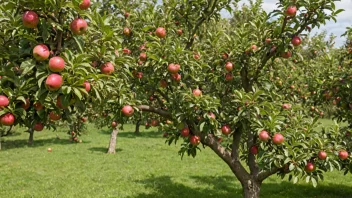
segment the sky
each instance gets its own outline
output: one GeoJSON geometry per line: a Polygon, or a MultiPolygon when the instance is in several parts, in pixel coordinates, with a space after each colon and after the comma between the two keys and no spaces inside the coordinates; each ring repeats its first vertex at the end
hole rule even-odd
{"type": "MultiPolygon", "coordinates": [[[[336,36],[336,45],[334,46],[338,47],[344,44],[346,38],[340,36],[346,31],[346,27],[351,27],[352,25],[352,0],[342,0],[338,2],[335,2],[336,9],[344,9],[345,11],[339,14],[338,15],[336,24],[333,20],[331,21],[327,21],[326,25],[319,28],[320,29],[316,28],[312,30],[312,34],[314,34],[321,31],[326,30],[328,35],[333,34],[336,36]]],[[[277,0],[263,0],[263,7],[265,11],[269,13],[270,12],[276,8],[277,8],[275,4],[279,1],[277,0]]],[[[229,13],[225,11],[222,12],[223,17],[230,17],[229,13]]],[[[249,2],[246,0],[241,0],[239,4],[240,5],[249,2]]]]}

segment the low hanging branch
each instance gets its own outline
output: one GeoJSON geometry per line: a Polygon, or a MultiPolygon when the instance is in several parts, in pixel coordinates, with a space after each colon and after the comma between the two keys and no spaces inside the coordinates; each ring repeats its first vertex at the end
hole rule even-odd
{"type": "Polygon", "coordinates": [[[171,119],[172,119],[172,117],[171,113],[160,109],[156,108],[146,105],[138,105],[137,108],[142,111],[155,113],[166,118],[171,119]]]}

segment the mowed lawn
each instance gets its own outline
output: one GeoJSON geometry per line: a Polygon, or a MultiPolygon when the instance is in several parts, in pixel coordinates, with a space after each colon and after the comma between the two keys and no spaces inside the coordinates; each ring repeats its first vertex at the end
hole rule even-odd
{"type": "MultiPolygon", "coordinates": [[[[36,132],[34,146],[30,147],[26,145],[28,134],[18,130],[13,136],[3,137],[2,151],[0,151],[0,197],[8,198],[21,197],[94,197],[145,198],[226,198],[241,197],[241,186],[225,163],[220,160],[209,148],[203,149],[196,158],[185,156],[182,161],[178,153],[179,145],[168,146],[161,134],[154,129],[144,130],[137,137],[133,132],[133,125],[125,125],[125,130],[118,133],[117,152],[114,156],[105,154],[110,136],[109,128],[97,129],[88,124],[89,133],[82,136],[83,143],[72,143],[68,141],[69,136],[62,131],[54,132],[50,131],[36,132]],[[47,152],[48,147],[52,148],[52,153],[47,152]]],[[[324,182],[319,183],[319,187],[315,188],[303,181],[295,185],[286,180],[282,180],[275,175],[264,182],[261,193],[261,197],[268,198],[279,198],[283,197],[296,198],[342,198],[352,197],[352,175],[343,176],[341,172],[326,173],[324,182]]]]}

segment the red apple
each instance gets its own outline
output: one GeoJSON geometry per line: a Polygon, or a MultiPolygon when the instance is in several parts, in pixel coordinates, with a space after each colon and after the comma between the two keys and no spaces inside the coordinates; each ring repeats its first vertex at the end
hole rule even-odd
{"type": "Polygon", "coordinates": [[[88,118],[86,117],[82,117],[81,120],[83,122],[87,122],[88,118]]]}
{"type": "Polygon", "coordinates": [[[102,74],[108,75],[112,74],[114,71],[114,66],[111,62],[107,62],[103,64],[100,69],[102,74]]]}
{"type": "Polygon", "coordinates": [[[66,109],[67,107],[68,106],[63,106],[62,101],[62,95],[59,95],[57,98],[56,106],[60,108],[61,109],[66,109]]]}
{"type": "Polygon", "coordinates": [[[57,56],[50,58],[49,63],[49,69],[53,72],[60,72],[64,70],[65,65],[65,61],[61,57],[57,56]]]}
{"type": "Polygon", "coordinates": [[[250,153],[254,155],[257,155],[258,153],[258,147],[255,145],[254,145],[250,147],[250,153]]]}
{"type": "Polygon", "coordinates": [[[193,91],[193,95],[196,96],[201,96],[202,95],[202,91],[197,88],[198,89],[194,89],[193,91]]]}
{"type": "Polygon", "coordinates": [[[295,46],[299,46],[301,44],[301,40],[300,37],[296,36],[294,36],[291,41],[291,43],[295,46]]]}
{"type": "Polygon", "coordinates": [[[233,63],[229,62],[228,61],[225,65],[225,69],[229,72],[233,70],[233,63]]]}
{"type": "Polygon", "coordinates": [[[125,12],[124,15],[125,18],[127,18],[131,15],[130,14],[129,12],[125,12]]]}
{"type": "Polygon", "coordinates": [[[49,118],[54,121],[59,120],[61,117],[61,115],[59,114],[54,113],[56,112],[51,111],[49,115],[49,118]]]}
{"type": "Polygon", "coordinates": [[[122,111],[123,114],[127,117],[131,117],[133,115],[134,111],[134,109],[129,105],[127,105],[123,107],[121,111],[122,111]]]}
{"type": "Polygon", "coordinates": [[[28,28],[36,28],[39,22],[39,18],[37,14],[35,13],[37,12],[31,11],[27,11],[23,13],[22,19],[23,25],[28,28]]]}
{"type": "Polygon", "coordinates": [[[223,138],[222,137],[218,137],[217,141],[220,143],[222,142],[223,138]]]}
{"type": "Polygon", "coordinates": [[[137,72],[136,77],[140,79],[143,77],[143,72],[137,72]]]}
{"type": "Polygon", "coordinates": [[[319,151],[318,156],[319,159],[321,160],[325,160],[327,157],[327,153],[324,151],[319,151]]]}
{"type": "Polygon", "coordinates": [[[2,125],[9,126],[13,125],[15,121],[15,116],[11,113],[7,113],[3,115],[0,118],[0,122],[2,125]]]}
{"type": "Polygon", "coordinates": [[[48,58],[50,54],[50,52],[47,46],[43,44],[38,44],[40,45],[35,46],[33,50],[33,54],[34,58],[38,61],[42,61],[48,59],[48,58]]]}
{"type": "Polygon", "coordinates": [[[199,60],[200,59],[200,55],[198,54],[194,54],[194,59],[199,60]]]}
{"type": "Polygon", "coordinates": [[[61,75],[57,74],[50,74],[47,78],[45,84],[46,82],[46,86],[49,91],[55,91],[61,88],[61,87],[63,83],[63,79],[61,75]]]}
{"type": "Polygon", "coordinates": [[[80,9],[83,10],[87,10],[90,6],[90,0],[83,0],[81,4],[79,6],[80,9]]]}
{"type": "Polygon", "coordinates": [[[198,136],[192,136],[188,139],[190,139],[190,142],[191,144],[196,146],[199,145],[200,141],[200,137],[198,136]]]}
{"type": "Polygon", "coordinates": [[[167,87],[167,81],[163,79],[160,81],[160,86],[163,88],[167,87]]]}
{"type": "Polygon", "coordinates": [[[146,61],[147,60],[147,56],[146,53],[140,53],[139,59],[141,60],[139,61],[146,61]]]}
{"type": "Polygon", "coordinates": [[[24,100],[27,102],[23,102],[22,101],[21,106],[24,110],[27,110],[30,106],[30,101],[28,98],[24,100]]]}
{"type": "Polygon", "coordinates": [[[126,48],[124,48],[123,51],[124,54],[131,54],[131,50],[130,50],[126,48]]]}
{"type": "Polygon", "coordinates": [[[297,9],[295,5],[293,5],[289,6],[286,10],[286,15],[289,16],[295,16],[297,11],[297,9]]]}
{"type": "Polygon", "coordinates": [[[216,117],[214,113],[210,112],[208,112],[208,116],[209,115],[211,119],[216,119],[216,117]]]}
{"type": "Polygon", "coordinates": [[[283,143],[284,142],[284,138],[282,134],[278,133],[276,133],[273,137],[273,138],[272,140],[274,144],[279,145],[283,143]]]}
{"type": "Polygon", "coordinates": [[[264,142],[267,142],[268,141],[270,137],[268,132],[264,130],[260,132],[259,135],[259,139],[264,142]]]}
{"type": "Polygon", "coordinates": [[[87,81],[86,80],[83,84],[85,88],[85,89],[88,93],[91,89],[91,84],[87,81]]]}
{"type": "Polygon", "coordinates": [[[178,73],[178,72],[180,69],[180,65],[179,64],[175,64],[171,63],[172,64],[169,64],[167,69],[170,73],[174,74],[178,73]]]}
{"type": "Polygon", "coordinates": [[[33,104],[34,108],[36,111],[40,111],[40,110],[44,109],[44,106],[38,101],[33,104]]]}
{"type": "Polygon", "coordinates": [[[80,35],[84,34],[87,30],[88,25],[87,23],[84,19],[80,18],[77,18],[75,19],[71,22],[70,27],[71,30],[74,35],[80,35]]]}
{"type": "Polygon", "coordinates": [[[9,99],[6,97],[8,96],[0,95],[0,109],[9,105],[9,99]]]}
{"type": "Polygon", "coordinates": [[[125,27],[123,30],[123,34],[126,36],[130,36],[131,34],[131,30],[129,28],[125,27]]]}
{"type": "Polygon", "coordinates": [[[305,171],[309,173],[314,171],[315,169],[315,167],[313,163],[309,162],[308,162],[305,167],[305,171]]]}
{"type": "Polygon", "coordinates": [[[154,119],[151,121],[151,125],[155,127],[159,125],[159,121],[154,119]]]}
{"type": "Polygon", "coordinates": [[[339,151],[339,154],[338,155],[341,160],[344,160],[348,158],[348,152],[344,150],[339,151]]]}
{"type": "Polygon", "coordinates": [[[44,129],[44,125],[42,123],[38,122],[37,124],[36,122],[33,128],[35,131],[42,131],[44,129]]]}
{"type": "Polygon", "coordinates": [[[158,27],[155,32],[156,36],[160,38],[165,38],[166,36],[166,30],[164,28],[160,27],[158,27]]]}
{"type": "Polygon", "coordinates": [[[271,43],[271,39],[270,38],[266,38],[265,41],[266,44],[270,44],[271,43]]]}
{"type": "Polygon", "coordinates": [[[252,51],[256,51],[257,50],[257,46],[256,45],[252,45],[251,48],[252,51]]]}
{"type": "Polygon", "coordinates": [[[231,129],[229,125],[224,125],[224,127],[223,125],[221,129],[223,134],[225,135],[229,135],[231,133],[231,129]]]}
{"type": "Polygon", "coordinates": [[[188,137],[190,132],[189,128],[186,127],[182,129],[181,132],[181,136],[186,137],[188,137]]]}
{"type": "Polygon", "coordinates": [[[177,81],[178,83],[181,79],[181,75],[177,73],[176,74],[172,74],[172,76],[171,76],[173,80],[177,81]]]}
{"type": "Polygon", "coordinates": [[[225,80],[228,81],[232,81],[233,80],[233,76],[232,73],[227,73],[225,76],[225,80]]]}
{"type": "Polygon", "coordinates": [[[177,30],[177,33],[180,37],[183,33],[183,30],[182,29],[178,29],[180,30],[177,30]]]}
{"type": "Polygon", "coordinates": [[[111,124],[112,128],[116,128],[117,126],[117,124],[114,120],[111,124]]]}
{"type": "Polygon", "coordinates": [[[291,52],[289,51],[285,52],[283,52],[281,53],[281,57],[286,58],[286,59],[291,57],[291,52]]]}
{"type": "Polygon", "coordinates": [[[227,53],[223,53],[222,55],[222,59],[226,60],[227,58],[228,60],[228,54],[227,53]]]}
{"type": "Polygon", "coordinates": [[[291,104],[284,103],[282,106],[283,109],[290,109],[291,108],[291,104]]]}

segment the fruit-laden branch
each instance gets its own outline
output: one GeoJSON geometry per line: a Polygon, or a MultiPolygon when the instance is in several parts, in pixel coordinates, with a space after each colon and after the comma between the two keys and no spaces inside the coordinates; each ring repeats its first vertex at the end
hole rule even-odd
{"type": "MultiPolygon", "coordinates": [[[[256,75],[253,79],[253,82],[256,82],[259,77],[260,71],[262,71],[262,70],[266,64],[268,60],[274,56],[275,52],[271,52],[267,54],[264,54],[264,56],[259,67],[257,68],[256,75]]],[[[293,35],[298,35],[303,32],[306,28],[306,27],[312,16],[312,15],[310,12],[307,17],[306,17],[304,22],[300,27],[300,29],[293,35]]],[[[293,17],[285,17],[284,20],[282,27],[281,33],[282,35],[287,25],[287,21],[291,19],[293,17]]],[[[283,38],[283,43],[284,41],[284,36],[283,38]]]]}
{"type": "Polygon", "coordinates": [[[171,113],[168,112],[160,109],[156,108],[146,105],[138,105],[137,108],[142,111],[155,113],[166,118],[171,119],[172,119],[172,117],[171,113]]]}

